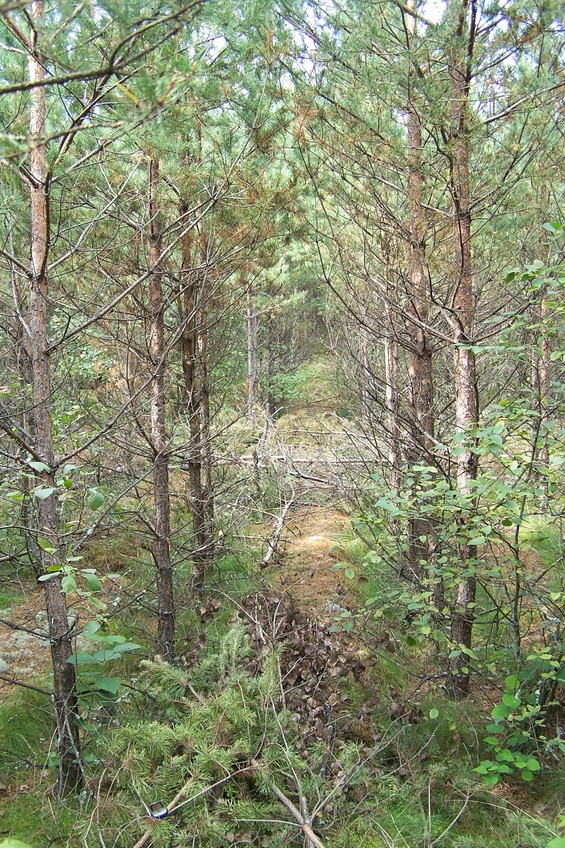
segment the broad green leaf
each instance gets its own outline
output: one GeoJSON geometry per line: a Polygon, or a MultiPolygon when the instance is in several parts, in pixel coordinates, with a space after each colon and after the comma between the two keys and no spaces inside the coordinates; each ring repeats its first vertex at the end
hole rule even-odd
{"type": "Polygon", "coordinates": [[[76,665],[90,664],[96,662],[92,655],[85,652],[78,652],[73,654],[68,658],[67,662],[71,664],[76,665]]]}
{"type": "Polygon", "coordinates": [[[50,572],[45,573],[41,575],[37,578],[39,582],[44,582],[51,579],[61,575],[61,568],[59,567],[58,569],[50,572]]]}
{"type": "Polygon", "coordinates": [[[99,591],[102,587],[102,583],[98,576],[91,574],[84,575],[85,583],[87,590],[91,592],[95,592],[99,591]]]}
{"type": "Polygon", "coordinates": [[[492,709],[491,714],[492,718],[497,719],[502,719],[506,717],[512,713],[512,708],[504,704],[498,704],[492,709]]]}
{"type": "Polygon", "coordinates": [[[436,708],[431,708],[429,712],[429,717],[432,719],[437,719],[439,715],[439,710],[436,708]]]}
{"type": "Polygon", "coordinates": [[[122,678],[118,677],[110,677],[104,676],[102,677],[97,677],[94,682],[95,688],[102,690],[107,691],[113,694],[117,694],[118,689],[122,682],[122,678]]]}
{"type": "Polygon", "coordinates": [[[32,848],[28,844],[16,839],[9,838],[0,842],[0,848],[32,848]]]}

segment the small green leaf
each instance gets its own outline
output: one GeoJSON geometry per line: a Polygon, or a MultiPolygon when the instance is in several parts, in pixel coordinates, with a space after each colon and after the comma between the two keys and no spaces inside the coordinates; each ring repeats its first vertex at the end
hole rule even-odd
{"type": "Polygon", "coordinates": [[[90,664],[96,662],[92,655],[85,652],[78,652],[73,654],[68,658],[67,662],[73,665],[77,665],[90,664]]]}
{"type": "MultiPolygon", "coordinates": [[[[554,839],[547,843],[546,848],[565,848],[565,837],[558,837],[554,839]]],[[[4,846],[0,845],[0,848],[4,848],[4,846]]],[[[11,848],[8,845],[7,848],[11,848]]],[[[14,847],[17,848],[17,846],[14,847]]]]}
{"type": "Polygon", "coordinates": [[[16,839],[9,838],[0,842],[0,848],[32,848],[28,844],[16,839]]]}
{"type": "Polygon", "coordinates": [[[429,712],[429,717],[432,719],[437,719],[439,715],[439,710],[436,708],[431,708],[429,712]]]}
{"type": "Polygon", "coordinates": [[[87,502],[90,509],[95,510],[99,508],[104,504],[105,500],[104,495],[96,489],[89,489],[88,492],[87,502]]]}
{"type": "Polygon", "coordinates": [[[61,568],[58,566],[57,570],[51,571],[43,574],[38,577],[38,582],[44,582],[61,575],[61,568]]]}
{"type": "Polygon", "coordinates": [[[62,591],[66,594],[68,594],[75,591],[77,587],[77,583],[76,579],[74,575],[66,575],[62,578],[61,585],[62,591]]]}
{"type": "Polygon", "coordinates": [[[40,461],[28,461],[29,466],[36,471],[41,472],[49,472],[50,470],[49,466],[45,463],[40,461]]]}
{"type": "Polygon", "coordinates": [[[37,541],[40,548],[44,551],[51,554],[56,552],[56,550],[52,545],[51,541],[41,536],[37,536],[37,541]]]}
{"type": "Polygon", "coordinates": [[[34,490],[34,494],[36,498],[42,501],[46,500],[49,497],[55,492],[55,487],[47,487],[45,488],[38,488],[34,490]]]}
{"type": "Polygon", "coordinates": [[[351,568],[349,567],[344,570],[344,574],[346,578],[350,580],[354,579],[355,575],[355,571],[351,568]]]}

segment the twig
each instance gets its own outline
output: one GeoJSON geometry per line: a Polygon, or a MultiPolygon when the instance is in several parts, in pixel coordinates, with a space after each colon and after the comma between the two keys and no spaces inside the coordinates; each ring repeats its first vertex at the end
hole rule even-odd
{"type": "Polygon", "coordinates": [[[40,693],[45,695],[51,698],[53,695],[53,693],[39,687],[18,680],[14,678],[11,678],[4,674],[0,674],[0,679],[4,681],[9,684],[20,686],[40,693]]]}
{"type": "MultiPolygon", "coordinates": [[[[251,771],[248,765],[230,774],[216,782],[206,787],[187,799],[181,802],[181,799],[193,778],[192,774],[188,779],[173,799],[167,806],[167,813],[168,815],[173,813],[216,788],[231,780],[241,773],[251,771]]],[[[132,848],[144,848],[148,841],[152,837],[153,829],[146,831],[140,839],[132,848]]],[[[252,759],[251,768],[254,770],[260,766],[252,759]]],[[[319,848],[324,848],[324,846],[319,846],[319,848]]]]}
{"type": "Polygon", "coordinates": [[[284,528],[287,516],[296,498],[294,491],[293,491],[290,499],[285,504],[280,514],[275,523],[272,534],[267,543],[267,550],[260,563],[260,568],[263,569],[267,567],[276,551],[282,533],[284,528]]]}
{"type": "MultiPolygon", "coordinates": [[[[283,804],[293,817],[301,828],[309,844],[318,848],[325,848],[324,844],[314,832],[309,822],[305,820],[301,813],[292,802],[275,784],[271,784],[272,791],[279,801],[283,804]]],[[[256,760],[252,759],[251,764],[254,768],[259,769],[259,764],[256,760]]]]}

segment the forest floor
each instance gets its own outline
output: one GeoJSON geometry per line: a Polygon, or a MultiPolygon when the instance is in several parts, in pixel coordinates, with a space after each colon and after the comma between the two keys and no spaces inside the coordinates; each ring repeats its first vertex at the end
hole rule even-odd
{"type": "Polygon", "coordinates": [[[294,509],[287,523],[280,545],[280,553],[278,565],[274,567],[274,587],[286,591],[307,609],[315,610],[329,601],[339,600],[346,593],[340,573],[331,569],[340,560],[338,545],[340,535],[344,533],[349,525],[349,518],[342,512],[333,507],[317,506],[307,506],[294,509]]]}
{"type": "MultiPolygon", "coordinates": [[[[333,507],[313,505],[296,507],[290,514],[280,541],[276,558],[265,575],[273,587],[280,591],[285,591],[309,611],[314,613],[329,602],[342,602],[347,591],[340,573],[331,569],[339,559],[338,541],[349,525],[349,519],[343,512],[333,507]]],[[[32,685],[45,678],[50,668],[50,649],[47,634],[47,618],[44,606],[44,593],[40,584],[22,584],[18,602],[0,611],[0,702],[8,698],[15,688],[12,679],[32,685]]],[[[78,596],[71,596],[71,614],[83,616],[82,605],[78,596]]]]}

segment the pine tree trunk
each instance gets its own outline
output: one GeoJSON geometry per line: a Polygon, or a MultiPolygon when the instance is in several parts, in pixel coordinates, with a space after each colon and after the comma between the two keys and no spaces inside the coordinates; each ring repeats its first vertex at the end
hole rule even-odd
{"type": "MultiPolygon", "coordinates": [[[[36,452],[50,470],[41,475],[43,487],[56,489],[53,468],[55,464],[51,407],[51,368],[47,327],[48,313],[49,195],[45,137],[46,125],[45,87],[39,86],[31,88],[30,123],[31,261],[29,315],[29,355],[33,397],[33,421],[36,452]]],[[[54,701],[57,729],[58,772],[57,793],[59,798],[82,785],[75,669],[68,661],[72,651],[72,630],[68,623],[66,596],[62,591],[61,580],[56,576],[44,582],[53,672],[54,701]]],[[[59,542],[57,501],[53,493],[37,503],[40,534],[50,543],[51,551],[43,551],[42,564],[44,572],[56,567],[65,558],[59,542]]],[[[45,76],[44,61],[39,51],[34,28],[32,48],[29,55],[29,77],[31,83],[42,81],[45,76]]],[[[44,3],[38,0],[30,6],[31,20],[39,23],[44,12],[44,3]]]]}
{"type": "MultiPolygon", "coordinates": [[[[463,0],[455,6],[457,24],[448,57],[452,129],[450,151],[454,272],[453,319],[452,323],[455,367],[454,379],[455,397],[455,426],[458,433],[466,433],[477,423],[478,405],[474,353],[464,347],[472,342],[474,329],[474,299],[471,245],[471,216],[470,205],[468,109],[471,51],[473,36],[475,9],[471,4],[471,25],[468,21],[468,0],[463,0]]],[[[473,609],[476,593],[476,578],[463,576],[458,584],[456,600],[451,614],[451,639],[455,646],[472,647],[473,609]]],[[[456,483],[461,496],[468,496],[477,473],[477,458],[468,445],[457,458],[456,483]]],[[[469,674],[462,669],[467,663],[462,654],[451,663],[449,687],[455,699],[467,696],[469,689],[469,674]]],[[[462,545],[460,551],[461,570],[467,570],[472,553],[468,546],[462,545]]]]}
{"type": "MultiPolygon", "coordinates": [[[[410,240],[409,267],[410,294],[408,306],[409,328],[411,339],[408,364],[411,416],[411,446],[408,453],[410,464],[422,463],[429,464],[433,461],[434,435],[434,394],[432,349],[430,335],[427,329],[430,313],[430,299],[427,276],[426,237],[427,224],[424,210],[422,160],[422,127],[413,92],[410,90],[407,107],[408,181],[408,197],[410,240]]],[[[417,516],[410,519],[409,526],[410,547],[409,552],[411,571],[420,580],[424,573],[424,565],[429,562],[433,529],[430,521],[417,516]]],[[[442,582],[436,579],[432,588],[436,608],[442,611],[444,604],[444,592],[442,582]]],[[[406,27],[412,42],[416,29],[416,21],[414,15],[406,14],[406,27]]],[[[415,11],[417,4],[414,0],[409,0],[408,7],[415,11]]]]}
{"type": "Polygon", "coordinates": [[[251,423],[254,423],[254,411],[257,400],[258,366],[258,329],[256,295],[251,286],[247,286],[246,291],[247,344],[247,407],[248,417],[251,423]]]}
{"type": "Polygon", "coordinates": [[[170,558],[170,507],[169,462],[167,450],[165,381],[166,370],[164,332],[164,303],[162,287],[162,273],[158,266],[162,248],[160,213],[157,198],[159,182],[159,161],[152,158],[149,163],[149,225],[148,262],[151,273],[149,279],[150,313],[149,350],[151,373],[150,393],[151,399],[150,424],[153,458],[153,482],[155,539],[152,549],[156,572],[158,623],[157,634],[157,652],[166,662],[173,662],[175,655],[175,612],[173,570],[170,558]]]}
{"type": "Polygon", "coordinates": [[[539,407],[540,423],[542,427],[541,436],[541,445],[539,453],[539,458],[542,465],[547,465],[549,461],[549,447],[546,426],[548,420],[551,388],[551,373],[550,369],[551,357],[551,341],[547,329],[547,322],[550,312],[546,297],[544,295],[541,305],[541,353],[539,361],[539,407]]]}
{"type": "Polygon", "coordinates": [[[393,491],[398,492],[400,485],[400,459],[399,452],[400,436],[397,381],[398,377],[398,343],[394,334],[393,317],[391,308],[387,302],[385,306],[388,327],[384,340],[385,379],[385,404],[387,412],[388,460],[390,471],[391,487],[393,491]]]}
{"type": "MultiPolygon", "coordinates": [[[[198,592],[202,587],[205,576],[214,554],[213,518],[213,498],[211,472],[211,460],[209,390],[206,362],[206,319],[203,293],[206,270],[206,256],[202,257],[198,268],[193,268],[192,239],[188,233],[182,240],[181,294],[178,302],[181,322],[180,347],[184,381],[183,395],[187,410],[189,426],[189,446],[188,463],[190,502],[194,539],[193,562],[193,586],[198,592]]],[[[186,219],[189,207],[187,202],[183,201],[180,210],[181,218],[186,219]]]]}
{"type": "Polygon", "coordinates": [[[434,446],[433,389],[432,353],[429,333],[425,330],[429,320],[429,295],[427,286],[425,240],[426,223],[423,210],[421,161],[422,131],[419,118],[413,107],[408,109],[408,153],[409,165],[408,192],[411,242],[410,251],[410,288],[409,315],[414,319],[410,326],[413,342],[409,356],[410,395],[414,428],[413,437],[420,459],[432,452],[434,446]]]}

